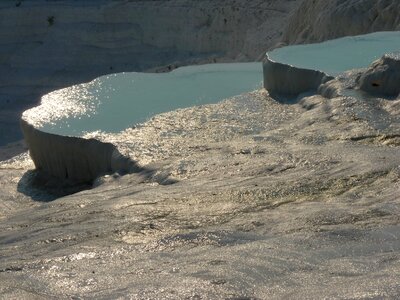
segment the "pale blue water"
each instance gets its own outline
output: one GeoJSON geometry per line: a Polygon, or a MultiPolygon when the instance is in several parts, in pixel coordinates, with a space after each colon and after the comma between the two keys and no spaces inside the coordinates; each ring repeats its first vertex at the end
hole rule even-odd
{"type": "Polygon", "coordinates": [[[290,46],[276,49],[268,53],[268,56],[274,61],[292,65],[303,68],[323,71],[328,74],[335,75],[351,69],[367,67],[370,63],[379,58],[384,54],[387,53],[400,51],[400,31],[393,32],[382,32],[350,37],[346,37],[315,44],[301,45],[290,46]]]}
{"type": "MultiPolygon", "coordinates": [[[[260,88],[262,79],[262,63],[237,63],[235,64],[217,64],[183,67],[168,73],[157,74],[145,73],[126,73],[114,74],[100,77],[89,83],[77,85],[50,93],[42,98],[42,105],[24,112],[24,117],[43,131],[59,134],[80,136],[87,132],[99,130],[107,132],[118,132],[129,127],[147,120],[153,115],[181,108],[218,102],[224,99],[260,88]]],[[[342,38],[317,44],[301,45],[280,48],[267,53],[272,60],[304,68],[320,70],[333,75],[352,69],[366,67],[385,53],[400,51],[400,32],[380,32],[359,36],[342,38]]]]}
{"type": "Polygon", "coordinates": [[[107,132],[117,132],[144,121],[156,114],[190,106],[215,103],[227,98],[261,88],[262,77],[262,63],[237,63],[235,64],[217,64],[183,67],[168,73],[123,73],[104,76],[88,83],[78,85],[51,93],[42,98],[42,105],[24,113],[24,117],[44,131],[58,134],[79,136],[87,132],[99,130],[107,132]]]}

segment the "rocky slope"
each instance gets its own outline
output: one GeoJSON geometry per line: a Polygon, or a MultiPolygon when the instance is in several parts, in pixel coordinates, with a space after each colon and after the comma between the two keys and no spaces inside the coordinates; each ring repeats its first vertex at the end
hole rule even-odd
{"type": "MultiPolygon", "coordinates": [[[[0,299],[29,299],[80,298],[97,299],[123,298],[138,299],[380,299],[399,299],[400,265],[400,100],[353,93],[345,78],[337,78],[329,88],[328,99],[318,95],[307,97],[291,104],[281,103],[273,99],[263,90],[236,97],[217,104],[184,109],[156,116],[144,124],[115,135],[92,134],[92,136],[113,143],[125,154],[136,160],[143,168],[140,172],[122,176],[116,174],[99,178],[92,189],[66,196],[75,190],[65,185],[61,188],[32,170],[33,165],[26,153],[0,164],[0,299]]],[[[52,82],[61,82],[81,70],[78,65],[74,72],[60,71],[52,82]]],[[[48,50],[49,62],[47,68],[58,67],[57,55],[48,50]]],[[[45,26],[56,26],[57,18],[49,19],[45,10],[45,26]]],[[[80,51],[85,64],[91,58],[89,49],[85,57],[80,51]]],[[[57,51],[71,48],[61,41],[57,51]]],[[[125,2],[136,6],[144,1],[125,2]]],[[[121,2],[109,2],[112,8],[121,2]]],[[[42,88],[47,81],[34,85],[42,88]]],[[[37,58],[43,59],[39,48],[37,58]]]]}
{"type": "Polygon", "coordinates": [[[59,189],[52,189],[20,159],[1,164],[0,183],[0,298],[29,299],[79,298],[100,299],[128,298],[133,299],[376,299],[398,299],[400,275],[400,192],[400,100],[340,96],[329,99],[318,96],[307,97],[294,104],[283,104],[271,99],[265,91],[258,91],[216,104],[184,109],[156,116],[146,123],[115,135],[95,136],[113,143],[144,167],[141,172],[124,176],[115,175],[99,178],[94,189],[63,197],[59,189]]]}
{"type": "Polygon", "coordinates": [[[282,41],[287,44],[318,42],[339,37],[350,35],[356,35],[378,31],[383,31],[400,30],[400,2],[396,0],[332,0],[328,1],[324,0],[305,0],[296,11],[284,31],[282,41]]]}

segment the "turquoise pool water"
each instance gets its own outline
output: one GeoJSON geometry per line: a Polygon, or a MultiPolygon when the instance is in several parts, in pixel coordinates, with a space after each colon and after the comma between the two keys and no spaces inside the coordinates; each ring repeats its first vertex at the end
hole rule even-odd
{"type": "Polygon", "coordinates": [[[43,131],[63,135],[81,136],[85,133],[99,130],[107,132],[117,132],[144,121],[156,114],[190,106],[214,103],[230,97],[261,88],[262,74],[262,63],[236,63],[234,64],[215,64],[185,67],[179,68],[169,73],[120,73],[100,77],[91,82],[77,85],[50,93],[42,98],[42,104],[25,112],[23,117],[43,131]]]}
{"type": "MultiPolygon", "coordinates": [[[[179,68],[169,73],[120,73],[100,77],[88,83],[80,84],[53,92],[43,97],[41,105],[25,112],[23,117],[38,128],[47,132],[64,135],[81,136],[88,132],[100,130],[107,132],[118,132],[131,126],[145,121],[156,114],[190,106],[215,103],[227,98],[260,88],[263,76],[261,63],[237,63],[233,64],[214,64],[179,68]]],[[[336,75],[350,69],[365,67],[385,53],[400,51],[400,32],[379,32],[360,36],[347,37],[316,44],[290,46],[277,49],[268,53],[269,57],[275,61],[303,68],[320,70],[332,75],[336,75]]]]}
{"type": "Polygon", "coordinates": [[[299,45],[284,47],[276,49],[268,53],[269,58],[274,61],[292,65],[297,67],[322,71],[331,75],[335,75],[351,69],[367,67],[373,61],[379,58],[384,54],[387,53],[400,51],[400,31],[393,32],[380,32],[358,36],[346,37],[315,44],[299,45]]]}

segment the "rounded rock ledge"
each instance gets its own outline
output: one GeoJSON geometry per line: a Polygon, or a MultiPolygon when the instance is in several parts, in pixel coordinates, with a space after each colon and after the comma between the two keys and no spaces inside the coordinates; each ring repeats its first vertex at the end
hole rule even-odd
{"type": "Polygon", "coordinates": [[[373,94],[380,94],[386,96],[397,96],[400,91],[398,83],[400,79],[400,67],[399,54],[383,54],[399,51],[400,47],[400,31],[380,32],[356,36],[351,36],[327,41],[320,43],[289,46],[278,48],[267,53],[263,61],[263,68],[264,86],[273,98],[294,99],[305,93],[323,93],[323,95],[335,95],[337,88],[337,79],[352,70],[366,68],[374,62],[364,74],[357,80],[359,89],[365,92],[373,94]],[[376,60],[383,55],[382,59],[376,60]]]}
{"type": "Polygon", "coordinates": [[[189,106],[211,104],[259,88],[261,84],[262,70],[261,63],[239,63],[235,64],[214,64],[183,67],[168,73],[149,74],[132,72],[106,75],[89,82],[58,90],[43,96],[40,105],[24,112],[20,124],[35,167],[54,177],[78,183],[88,183],[103,175],[117,172],[121,174],[143,171],[139,165],[127,155],[123,156],[117,147],[106,140],[88,139],[90,133],[97,132],[116,133],[146,121],[150,116],[189,106]]]}
{"type": "Polygon", "coordinates": [[[268,90],[269,94],[273,97],[295,98],[300,94],[308,92],[313,92],[317,91],[319,86],[333,79],[335,77],[330,76],[325,73],[320,71],[295,67],[290,65],[272,61],[267,54],[263,62],[263,70],[264,88],[268,90]]]}
{"type": "Polygon", "coordinates": [[[20,122],[21,128],[31,156],[37,170],[43,171],[62,180],[69,180],[76,183],[84,183],[91,182],[101,175],[118,172],[125,173],[133,171],[137,169],[136,163],[128,157],[123,156],[113,144],[104,142],[94,139],[87,139],[79,137],[63,136],[44,132],[37,129],[22,118],[20,122]]]}
{"type": "Polygon", "coordinates": [[[368,93],[373,94],[383,95],[391,97],[397,97],[400,92],[400,52],[385,55],[381,58],[372,63],[372,64],[361,76],[359,80],[359,88],[364,91],[368,93]]]}

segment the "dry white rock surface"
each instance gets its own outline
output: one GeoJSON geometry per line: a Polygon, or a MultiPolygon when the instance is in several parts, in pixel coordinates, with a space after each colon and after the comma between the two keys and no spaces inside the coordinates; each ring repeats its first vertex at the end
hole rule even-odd
{"type": "Polygon", "coordinates": [[[121,177],[117,175],[99,178],[94,189],[63,197],[59,188],[53,188],[37,174],[29,170],[33,165],[22,157],[1,164],[0,181],[0,298],[59,298],[204,299],[317,299],[324,298],[339,299],[398,298],[400,275],[400,100],[372,99],[343,96],[327,99],[320,96],[307,97],[294,104],[282,104],[270,98],[265,91],[256,91],[218,104],[184,109],[156,116],[146,123],[115,135],[93,135],[100,139],[114,143],[123,153],[132,157],[144,168],[141,172],[121,177]]]}

